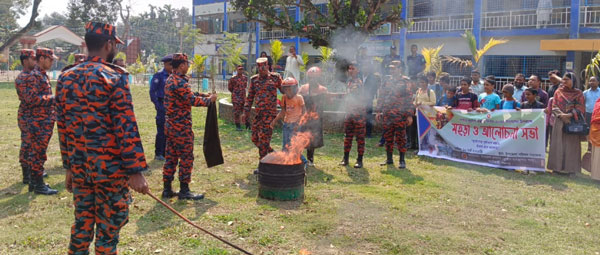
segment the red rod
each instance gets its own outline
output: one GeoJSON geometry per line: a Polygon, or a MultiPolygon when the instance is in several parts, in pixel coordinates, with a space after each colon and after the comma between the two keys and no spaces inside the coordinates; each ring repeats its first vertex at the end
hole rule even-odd
{"type": "Polygon", "coordinates": [[[151,193],[149,191],[148,195],[161,204],[171,211],[179,217],[191,225],[211,236],[232,247],[244,253],[245,254],[251,255],[253,254],[233,244],[214,234],[206,230],[195,224],[177,211],[163,201],[159,199],[151,193]]]}

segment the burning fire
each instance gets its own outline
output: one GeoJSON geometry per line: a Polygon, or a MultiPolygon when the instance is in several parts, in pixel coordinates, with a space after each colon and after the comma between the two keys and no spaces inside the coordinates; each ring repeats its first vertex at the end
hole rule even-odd
{"type": "Polygon", "coordinates": [[[287,146],[287,151],[283,151],[273,152],[264,157],[261,161],[261,163],[271,164],[286,165],[296,165],[302,163],[300,157],[304,149],[309,145],[312,135],[310,132],[298,132],[295,136],[291,138],[290,145],[287,146]]]}
{"type": "Polygon", "coordinates": [[[308,112],[304,114],[300,120],[299,123],[300,126],[304,125],[310,120],[315,120],[319,119],[319,115],[315,112],[308,112]]]}

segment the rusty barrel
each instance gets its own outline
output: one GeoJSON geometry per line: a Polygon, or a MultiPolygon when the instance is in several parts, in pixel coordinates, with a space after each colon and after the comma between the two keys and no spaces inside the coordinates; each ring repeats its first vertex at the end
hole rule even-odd
{"type": "Polygon", "coordinates": [[[259,163],[258,174],[259,190],[258,195],[262,198],[273,200],[285,201],[302,199],[304,195],[305,171],[303,163],[292,165],[284,165],[264,163],[259,163]]]}

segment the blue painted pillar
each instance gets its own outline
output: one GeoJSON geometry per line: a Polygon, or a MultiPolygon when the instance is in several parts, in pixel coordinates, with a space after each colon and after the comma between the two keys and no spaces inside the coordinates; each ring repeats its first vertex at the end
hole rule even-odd
{"type": "MultiPolygon", "coordinates": [[[[295,42],[296,53],[299,55],[301,54],[300,45],[300,38],[297,36],[296,35],[295,42]]],[[[301,18],[300,8],[299,7],[295,7],[295,22],[299,22],[301,18]]],[[[298,6],[300,4],[300,0],[298,0],[296,2],[298,6]]],[[[318,29],[320,29],[319,27],[318,29]]]]}
{"type": "MultiPolygon", "coordinates": [[[[398,47],[399,51],[398,54],[404,61],[405,57],[405,51],[407,40],[407,29],[408,28],[404,27],[400,30],[400,38],[398,47]]],[[[401,19],[405,21],[407,21],[408,17],[408,0],[401,0],[401,19]]]]}
{"type": "MultiPolygon", "coordinates": [[[[571,0],[571,6],[569,34],[569,39],[577,39],[579,38],[580,16],[580,0],[571,0]]],[[[573,67],[574,68],[567,70],[572,72],[575,68],[575,52],[573,51],[569,51],[567,52],[566,61],[571,63],[573,67]]]]}
{"type": "Polygon", "coordinates": [[[259,58],[260,57],[259,53],[260,55],[260,25],[257,21],[255,24],[255,36],[256,40],[255,51],[255,58],[259,58]]]}
{"type": "MultiPolygon", "coordinates": [[[[224,1],[224,9],[223,28],[223,32],[227,32],[228,30],[228,18],[227,5],[227,1],[224,1]]],[[[227,64],[225,60],[223,60],[222,65],[222,77],[224,81],[226,78],[226,68],[227,64]]],[[[225,33],[224,36],[225,38],[225,33]]]]}
{"type": "MultiPolygon", "coordinates": [[[[474,3],[473,26],[473,34],[475,38],[476,42],[476,47],[480,49],[481,41],[482,24],[483,2],[485,0],[475,0],[474,3]]],[[[484,69],[483,71],[485,64],[485,57],[482,57],[479,62],[477,66],[477,68],[483,75],[485,71],[484,69]]]]}
{"type": "Polygon", "coordinates": [[[474,2],[474,6],[473,27],[473,34],[476,40],[476,44],[478,48],[480,47],[481,39],[481,28],[482,20],[483,4],[483,0],[475,0],[474,2]]]}

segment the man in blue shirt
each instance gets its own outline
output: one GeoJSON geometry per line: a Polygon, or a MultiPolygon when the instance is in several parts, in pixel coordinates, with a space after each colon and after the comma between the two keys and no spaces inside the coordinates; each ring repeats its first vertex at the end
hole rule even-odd
{"type": "Polygon", "coordinates": [[[411,55],[407,57],[407,61],[408,72],[410,77],[416,76],[424,70],[426,62],[424,56],[420,54],[416,53],[418,52],[418,46],[414,44],[411,47],[411,55]]]}
{"type": "Polygon", "coordinates": [[[162,57],[161,62],[163,62],[164,66],[163,70],[153,75],[151,80],[150,93],[150,100],[154,103],[156,111],[157,111],[156,118],[157,133],[155,139],[155,160],[164,161],[166,140],[164,131],[165,121],[165,108],[163,102],[164,102],[165,84],[167,79],[172,72],[172,67],[171,63],[173,58],[172,54],[162,57]]]}
{"type": "Polygon", "coordinates": [[[589,78],[588,84],[589,88],[583,92],[585,100],[586,113],[585,114],[586,120],[588,124],[591,122],[591,118],[594,108],[596,102],[600,97],[600,93],[598,77],[593,76],[589,78]]]}

